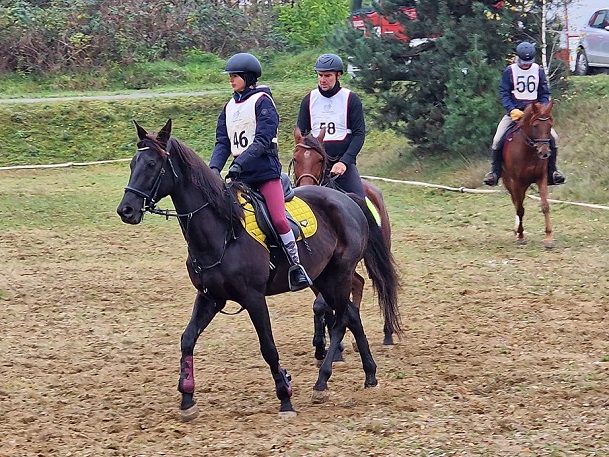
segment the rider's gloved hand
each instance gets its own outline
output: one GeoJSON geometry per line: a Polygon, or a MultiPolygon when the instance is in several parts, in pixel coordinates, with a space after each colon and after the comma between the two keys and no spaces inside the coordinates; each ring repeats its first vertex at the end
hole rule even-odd
{"type": "Polygon", "coordinates": [[[241,165],[237,163],[233,163],[230,167],[228,171],[227,177],[230,178],[234,178],[232,179],[238,178],[242,171],[242,167],[241,165]]]}
{"type": "Polygon", "coordinates": [[[217,176],[221,178],[221,174],[219,173],[221,173],[219,169],[215,167],[211,167],[211,169],[217,176]]]}
{"type": "Polygon", "coordinates": [[[518,121],[523,115],[524,114],[523,111],[522,111],[518,109],[512,109],[509,114],[512,121],[518,121]]]}

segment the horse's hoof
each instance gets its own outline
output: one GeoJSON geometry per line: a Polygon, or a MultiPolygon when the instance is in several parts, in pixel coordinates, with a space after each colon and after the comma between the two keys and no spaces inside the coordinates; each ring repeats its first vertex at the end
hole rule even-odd
{"type": "Polygon", "coordinates": [[[357,342],[356,341],[352,341],[352,348],[354,352],[358,353],[359,351],[357,344],[357,342]]]}
{"type": "Polygon", "coordinates": [[[393,338],[390,336],[388,336],[384,338],[383,343],[384,346],[391,346],[395,345],[393,338]]]}
{"type": "Polygon", "coordinates": [[[333,359],[333,363],[336,362],[345,362],[345,359],[342,351],[340,351],[336,353],[333,359]]]}
{"type": "Polygon", "coordinates": [[[312,397],[312,403],[317,404],[321,404],[327,402],[329,399],[329,394],[328,390],[321,391],[317,390],[313,390],[312,397]]]}
{"type": "Polygon", "coordinates": [[[292,418],[297,416],[297,415],[296,411],[292,411],[280,411],[278,414],[279,418],[286,419],[292,418]]]}
{"type": "Polygon", "coordinates": [[[372,385],[366,385],[364,386],[366,391],[371,391],[380,390],[380,384],[378,381],[376,384],[372,385]]]}
{"type": "Polygon", "coordinates": [[[519,246],[525,246],[527,243],[528,242],[524,239],[517,239],[516,241],[516,245],[519,246]]]}
{"type": "Polygon", "coordinates": [[[554,241],[544,241],[544,247],[547,249],[551,249],[555,247],[555,245],[554,241]]]}
{"type": "Polygon", "coordinates": [[[199,416],[199,411],[197,405],[193,405],[193,406],[185,410],[181,410],[180,413],[180,418],[182,422],[188,422],[194,419],[199,416]]]}
{"type": "Polygon", "coordinates": [[[317,368],[320,368],[324,361],[324,359],[315,359],[315,364],[317,368]]]}

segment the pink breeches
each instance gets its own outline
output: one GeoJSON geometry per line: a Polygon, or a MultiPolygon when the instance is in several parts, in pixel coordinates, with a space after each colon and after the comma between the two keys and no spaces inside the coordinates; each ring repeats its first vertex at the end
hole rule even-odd
{"type": "Polygon", "coordinates": [[[290,227],[285,214],[285,205],[283,189],[280,178],[267,181],[259,186],[260,193],[264,196],[273,224],[278,233],[282,235],[290,231],[290,227]]]}

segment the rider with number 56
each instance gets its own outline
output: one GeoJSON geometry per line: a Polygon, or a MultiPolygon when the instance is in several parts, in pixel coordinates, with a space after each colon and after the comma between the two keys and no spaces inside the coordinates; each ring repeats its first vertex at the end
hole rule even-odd
{"type": "Polygon", "coordinates": [[[269,87],[257,84],[257,80],[262,74],[262,66],[256,57],[248,53],[237,53],[228,60],[223,73],[229,74],[229,81],[234,92],[219,116],[216,131],[216,141],[209,166],[218,175],[228,159],[232,154],[233,160],[226,177],[245,183],[258,190],[264,196],[272,222],[284,246],[291,266],[289,281],[292,290],[298,290],[309,287],[312,283],[300,261],[298,249],[294,236],[286,217],[283,187],[280,179],[281,173],[281,164],[279,160],[277,140],[279,117],[269,87]]]}
{"type": "Polygon", "coordinates": [[[317,74],[318,87],[305,96],[301,103],[297,124],[298,128],[305,134],[310,132],[316,137],[325,126],[324,146],[330,160],[330,175],[337,175],[336,185],[346,192],[352,192],[365,199],[365,192],[356,165],[356,158],[363,146],[366,134],[363,108],[360,98],[351,90],[341,87],[339,80],[343,73],[343,61],[337,54],[323,54],[317,59],[314,69],[317,74]]]}
{"type": "MultiPolygon", "coordinates": [[[[516,62],[506,67],[503,73],[499,88],[501,102],[506,111],[506,113],[498,124],[492,145],[492,158],[491,171],[485,175],[484,183],[491,186],[497,185],[502,169],[502,152],[501,143],[504,135],[512,123],[518,121],[522,116],[527,105],[537,102],[545,104],[549,103],[551,95],[549,83],[543,68],[534,62],[536,51],[534,43],[522,42],[516,48],[516,62]]],[[[553,128],[551,132],[552,137],[550,146],[551,152],[548,162],[548,184],[557,185],[565,182],[565,176],[556,168],[557,150],[557,135],[553,128]]]]}

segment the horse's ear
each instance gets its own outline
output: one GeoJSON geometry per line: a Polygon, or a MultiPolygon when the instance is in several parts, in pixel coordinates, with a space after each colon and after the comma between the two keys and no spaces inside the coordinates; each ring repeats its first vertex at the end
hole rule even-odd
{"type": "Polygon", "coordinates": [[[326,128],[324,127],[322,128],[321,129],[319,134],[317,137],[318,141],[323,144],[324,136],[325,138],[326,128]]]}
{"type": "Polygon", "coordinates": [[[293,131],[293,135],[295,140],[295,144],[297,144],[302,143],[304,139],[303,138],[301,130],[300,131],[299,127],[295,127],[293,131]]]}
{"type": "Polygon", "coordinates": [[[171,119],[168,119],[167,123],[165,125],[159,132],[157,136],[158,139],[161,143],[166,145],[169,140],[171,136],[171,133],[172,123],[171,119]]]}
{"type": "Polygon", "coordinates": [[[138,137],[141,141],[142,140],[147,137],[148,134],[145,129],[144,129],[138,124],[136,120],[133,120],[134,123],[137,131],[138,137]]]}
{"type": "Polygon", "coordinates": [[[530,104],[532,112],[534,115],[539,113],[540,109],[540,104],[538,103],[534,103],[530,104]]]}

